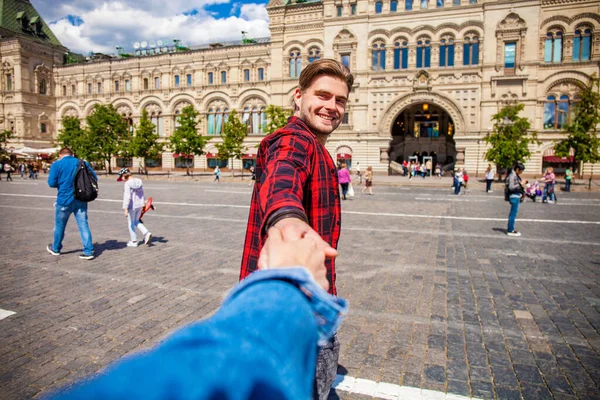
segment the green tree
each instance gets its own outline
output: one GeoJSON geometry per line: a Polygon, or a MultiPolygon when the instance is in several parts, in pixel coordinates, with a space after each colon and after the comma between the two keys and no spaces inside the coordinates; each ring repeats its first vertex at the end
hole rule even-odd
{"type": "MultiPolygon", "coordinates": [[[[580,93],[581,100],[577,106],[575,117],[572,123],[566,125],[565,130],[568,135],[566,139],[560,141],[554,147],[556,155],[560,157],[568,157],[572,148],[574,152],[574,160],[575,164],[584,163],[596,163],[600,161],[600,156],[599,152],[600,142],[596,131],[597,126],[600,122],[600,79],[593,76],[590,81],[589,85],[585,86],[580,93]]],[[[580,177],[583,173],[582,168],[580,168],[580,177]]],[[[590,174],[590,187],[592,178],[590,174]]]]}
{"type": "Polygon", "coordinates": [[[6,149],[8,145],[8,141],[12,138],[14,134],[12,130],[4,130],[0,132],[0,158],[4,159],[4,158],[8,157],[6,153],[7,153],[6,149]]]}
{"type": "Polygon", "coordinates": [[[268,134],[270,134],[274,132],[278,129],[285,126],[287,123],[288,118],[292,115],[292,110],[286,110],[280,106],[270,105],[265,109],[267,120],[266,126],[264,131],[268,134]]]}
{"type": "MultiPolygon", "coordinates": [[[[232,161],[231,169],[233,177],[233,160],[237,159],[241,160],[247,148],[244,144],[244,139],[246,138],[248,126],[240,121],[235,110],[233,110],[229,115],[228,119],[224,126],[224,132],[222,135],[223,142],[215,145],[219,153],[219,157],[223,159],[231,159],[232,161]]],[[[242,180],[243,178],[243,165],[242,167],[242,180]]]]}
{"type": "Polygon", "coordinates": [[[528,134],[531,125],[528,119],[517,115],[524,109],[524,104],[518,104],[514,105],[507,105],[491,118],[494,123],[493,131],[484,138],[487,144],[491,146],[485,154],[485,159],[496,164],[498,170],[502,168],[511,169],[517,161],[526,161],[531,155],[529,145],[533,143],[538,143],[537,136],[535,132],[528,134]]]}
{"type": "Polygon", "coordinates": [[[149,118],[146,110],[144,109],[140,120],[135,130],[135,134],[131,140],[130,147],[130,153],[135,157],[140,157],[144,159],[143,164],[144,172],[147,176],[146,158],[157,159],[162,152],[164,145],[158,141],[160,136],[155,132],[156,128],[149,118]]]}
{"type": "Polygon", "coordinates": [[[131,133],[129,132],[127,122],[116,110],[112,105],[107,105],[95,104],[93,111],[86,119],[87,123],[88,142],[90,145],[90,159],[102,161],[106,163],[109,175],[112,172],[110,162],[113,156],[120,155],[128,155],[128,148],[130,141],[131,133]]]}
{"type": "MultiPolygon", "coordinates": [[[[191,105],[182,109],[181,113],[177,118],[178,126],[170,138],[170,146],[172,151],[179,154],[184,157],[190,158],[196,155],[200,156],[204,153],[203,148],[210,139],[211,138],[204,137],[197,133],[198,129],[197,127],[200,122],[199,113],[191,105]]],[[[189,164],[186,164],[186,174],[190,176],[189,164]]]]}
{"type": "Polygon", "coordinates": [[[57,137],[57,141],[61,147],[69,147],[74,153],[78,157],[85,159],[90,159],[91,152],[88,134],[81,126],[79,117],[67,116],[62,119],[62,126],[57,137]]]}

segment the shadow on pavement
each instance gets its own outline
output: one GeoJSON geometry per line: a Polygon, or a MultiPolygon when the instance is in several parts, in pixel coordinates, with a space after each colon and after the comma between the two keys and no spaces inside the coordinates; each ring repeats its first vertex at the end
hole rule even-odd
{"type": "Polygon", "coordinates": [[[96,257],[99,257],[103,252],[108,251],[114,250],[123,249],[127,247],[127,242],[112,239],[106,241],[103,243],[96,243],[94,246],[94,253],[96,257]]]}
{"type": "Polygon", "coordinates": [[[505,234],[507,233],[507,229],[499,228],[492,228],[493,231],[499,232],[505,234]]]}

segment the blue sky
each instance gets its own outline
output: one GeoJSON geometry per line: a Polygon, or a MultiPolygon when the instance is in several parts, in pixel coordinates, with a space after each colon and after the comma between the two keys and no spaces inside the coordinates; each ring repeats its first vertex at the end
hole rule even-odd
{"type": "Polygon", "coordinates": [[[131,51],[134,43],[141,40],[177,39],[182,40],[184,44],[190,46],[223,41],[241,39],[241,31],[247,31],[251,37],[264,37],[269,36],[266,0],[243,0],[237,1],[219,0],[30,0],[34,6],[62,43],[73,51],[84,54],[92,52],[115,53],[115,46],[121,46],[127,51],[131,51]]]}

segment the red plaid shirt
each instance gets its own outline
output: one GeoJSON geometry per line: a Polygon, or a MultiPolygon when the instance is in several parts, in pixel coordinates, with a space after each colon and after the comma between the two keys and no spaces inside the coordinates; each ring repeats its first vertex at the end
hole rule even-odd
{"type": "MultiPolygon", "coordinates": [[[[337,248],[340,233],[341,213],[337,172],[334,161],[329,153],[303,121],[296,117],[291,117],[286,126],[263,139],[258,150],[255,170],[256,178],[251,204],[240,275],[240,281],[256,270],[260,252],[266,238],[267,223],[276,220],[278,215],[291,213],[295,216],[305,217],[306,222],[333,248],[337,248]]],[[[330,286],[329,293],[336,295],[335,283],[336,277],[334,260],[326,260],[327,276],[330,286]]]]}

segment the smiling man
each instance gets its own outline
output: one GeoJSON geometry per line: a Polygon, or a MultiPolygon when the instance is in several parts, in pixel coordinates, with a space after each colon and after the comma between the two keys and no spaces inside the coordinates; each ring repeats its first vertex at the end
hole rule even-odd
{"type": "MultiPolygon", "coordinates": [[[[336,295],[336,279],[334,258],[336,257],[341,224],[341,213],[337,173],[334,161],[325,146],[328,137],[341,123],[354,79],[349,69],[336,60],[324,59],[312,63],[302,71],[294,97],[295,115],[289,119],[287,125],[262,140],[257,154],[256,181],[252,198],[241,268],[240,279],[243,279],[256,270],[264,267],[263,248],[269,228],[276,227],[281,230],[286,238],[315,237],[327,258],[325,262],[330,293],[336,295]]],[[[328,344],[320,349],[317,364],[314,393],[315,399],[327,399],[331,385],[336,376],[339,353],[339,343],[335,335],[328,344]]]]}

